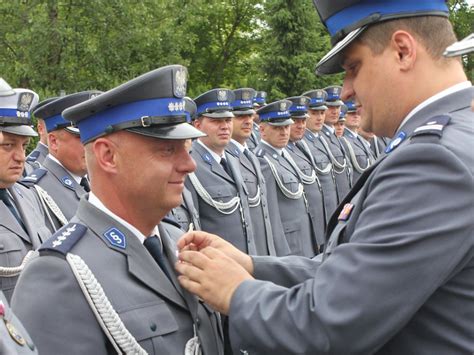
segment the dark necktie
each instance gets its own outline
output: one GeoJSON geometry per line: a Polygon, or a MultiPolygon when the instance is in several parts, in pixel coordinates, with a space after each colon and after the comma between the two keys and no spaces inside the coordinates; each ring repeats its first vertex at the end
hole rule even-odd
{"type": "Polygon", "coordinates": [[[227,163],[227,162],[225,158],[221,158],[220,164],[229,176],[232,177],[232,174],[230,168],[227,163]]]}
{"type": "Polygon", "coordinates": [[[166,256],[163,252],[163,247],[160,239],[156,236],[151,236],[146,238],[143,244],[148,251],[168,278],[171,280],[170,274],[164,260],[166,256]]]}
{"type": "Polygon", "coordinates": [[[83,187],[86,192],[90,192],[90,185],[88,180],[85,176],[81,178],[80,185],[83,187]]]}
{"type": "Polygon", "coordinates": [[[2,188],[0,190],[0,200],[4,202],[4,203],[18,222],[22,228],[26,231],[26,229],[21,218],[18,213],[6,189],[2,188]]]}

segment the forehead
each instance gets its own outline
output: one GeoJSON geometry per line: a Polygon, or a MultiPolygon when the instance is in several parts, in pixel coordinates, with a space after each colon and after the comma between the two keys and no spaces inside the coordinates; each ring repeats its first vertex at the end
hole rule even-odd
{"type": "Polygon", "coordinates": [[[3,137],[4,138],[0,137],[0,143],[11,142],[28,142],[30,139],[31,138],[27,136],[23,136],[5,132],[2,132],[3,137]]]}

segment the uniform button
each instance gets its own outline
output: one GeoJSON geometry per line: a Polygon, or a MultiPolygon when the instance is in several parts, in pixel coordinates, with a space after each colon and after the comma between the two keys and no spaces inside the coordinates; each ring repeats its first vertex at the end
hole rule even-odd
{"type": "Polygon", "coordinates": [[[195,324],[198,328],[200,325],[200,320],[197,316],[195,319],[195,324]]]}
{"type": "Polygon", "coordinates": [[[156,331],[157,327],[158,326],[154,323],[153,322],[150,326],[150,328],[152,331],[156,331]]]}

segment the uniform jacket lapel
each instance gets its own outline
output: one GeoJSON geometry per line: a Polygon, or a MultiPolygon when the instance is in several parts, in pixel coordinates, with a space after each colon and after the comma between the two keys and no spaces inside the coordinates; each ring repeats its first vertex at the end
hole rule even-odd
{"type": "Polygon", "coordinates": [[[127,263],[128,272],[148,287],[161,296],[174,303],[184,308],[187,308],[183,299],[175,287],[161,270],[155,261],[137,237],[117,221],[92,205],[87,200],[83,199],[80,202],[76,217],[85,223],[93,233],[103,240],[106,246],[124,255],[127,259],[127,263]],[[126,248],[121,248],[114,246],[106,239],[105,234],[111,228],[116,228],[125,235],[126,243],[126,248]]]}
{"type": "Polygon", "coordinates": [[[65,168],[53,160],[48,157],[44,160],[43,165],[48,171],[50,173],[55,176],[55,177],[60,183],[64,185],[63,178],[68,177],[72,183],[71,186],[79,200],[86,192],[81,185],[79,185],[76,181],[65,168]]]}
{"type": "MultiPolygon", "coordinates": [[[[9,211],[6,215],[2,210],[2,216],[8,216],[8,220],[7,218],[6,221],[9,225],[9,229],[26,241],[31,244],[35,248],[39,247],[42,241],[38,237],[37,231],[30,221],[31,215],[33,208],[23,194],[21,193],[14,186],[8,189],[13,199],[18,212],[26,229],[26,233],[9,211]]],[[[3,208],[8,209],[8,208],[2,204],[3,208]]]]}

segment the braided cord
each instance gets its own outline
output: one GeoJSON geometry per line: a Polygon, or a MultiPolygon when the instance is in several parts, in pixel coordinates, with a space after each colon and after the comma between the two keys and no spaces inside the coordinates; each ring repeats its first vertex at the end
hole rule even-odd
{"type": "Polygon", "coordinates": [[[0,277],[14,277],[20,274],[21,272],[29,261],[38,256],[39,256],[39,252],[32,250],[30,250],[25,256],[22,261],[20,265],[15,267],[0,267],[0,277]]]}
{"type": "Polygon", "coordinates": [[[240,197],[236,196],[227,202],[222,202],[214,200],[205,189],[195,174],[196,173],[190,173],[188,175],[192,184],[196,191],[203,201],[217,210],[222,214],[229,215],[235,212],[240,205],[240,197]]]}
{"type": "Polygon", "coordinates": [[[345,169],[347,165],[347,162],[345,158],[344,157],[344,162],[343,164],[339,163],[333,154],[329,146],[324,137],[321,137],[320,139],[321,141],[328,153],[330,160],[332,163],[334,167],[334,172],[337,174],[341,174],[345,169]],[[336,170],[336,168],[341,170],[336,170]]]}
{"type": "Polygon", "coordinates": [[[103,330],[118,354],[146,355],[147,353],[138,343],[131,333],[126,328],[111,304],[104,292],[102,287],[90,269],[80,256],[69,253],[66,258],[73,272],[84,295],[103,330]]]}
{"type": "Polygon", "coordinates": [[[294,199],[295,200],[301,198],[303,194],[303,185],[300,183],[298,183],[298,189],[295,193],[287,189],[284,185],[280,178],[276,168],[274,164],[267,158],[269,157],[264,156],[263,158],[266,160],[275,179],[277,184],[284,196],[290,199],[294,199]]]}
{"type": "MultiPolygon", "coordinates": [[[[64,215],[54,200],[44,189],[37,185],[33,185],[37,191],[44,208],[46,212],[47,211],[46,206],[48,207],[51,212],[55,215],[62,225],[66,225],[68,222],[67,218],[64,215]]],[[[54,224],[50,219],[50,223],[54,226],[54,224]]],[[[48,218],[50,218],[49,214],[48,213],[48,218]]]]}
{"type": "Polygon", "coordinates": [[[352,146],[348,140],[347,141],[346,137],[341,137],[344,141],[345,142],[346,142],[349,153],[349,156],[351,160],[352,164],[356,171],[362,174],[365,171],[371,166],[370,160],[368,158],[367,163],[367,164],[365,168],[361,167],[356,158],[354,150],[352,146]]]}

